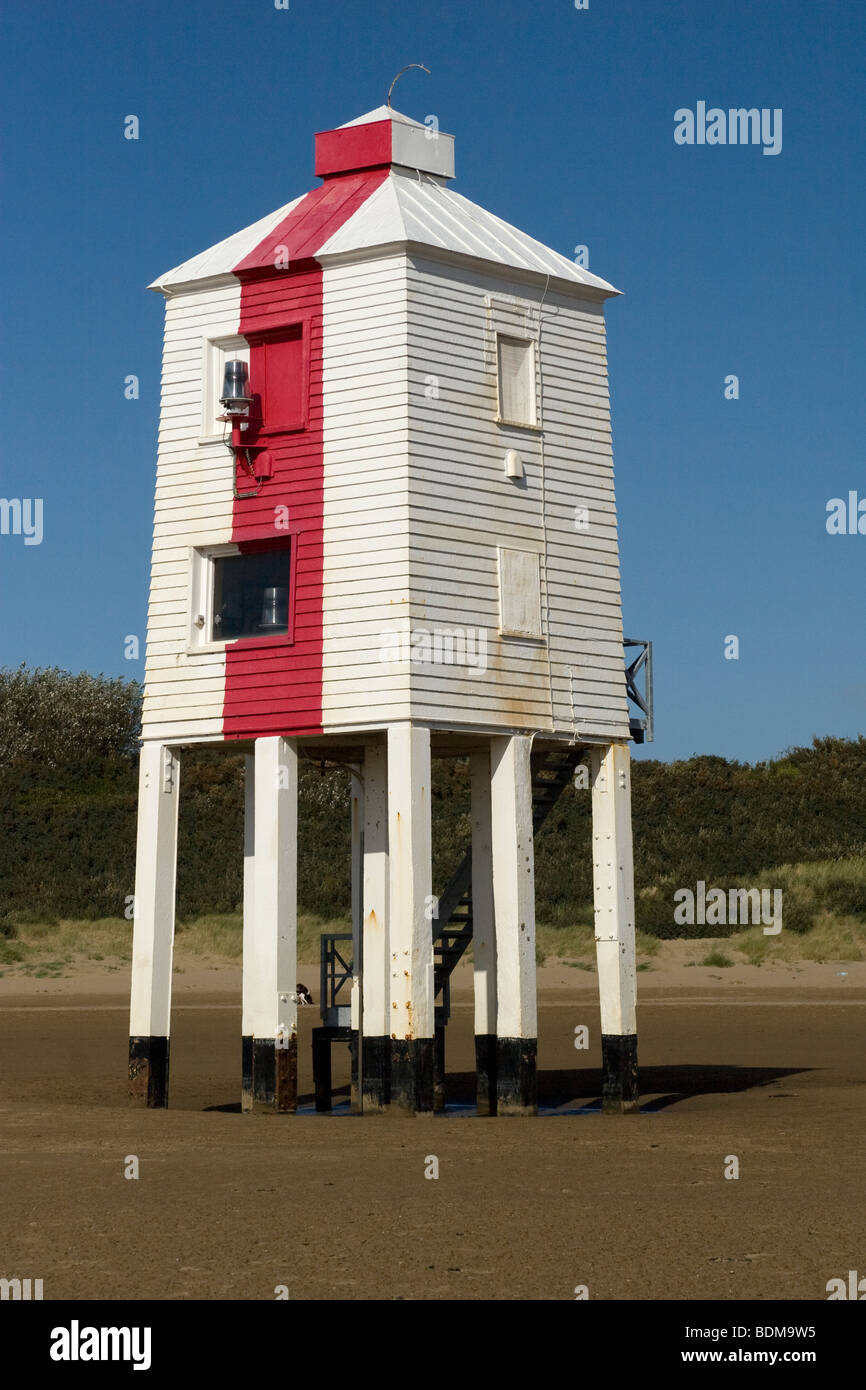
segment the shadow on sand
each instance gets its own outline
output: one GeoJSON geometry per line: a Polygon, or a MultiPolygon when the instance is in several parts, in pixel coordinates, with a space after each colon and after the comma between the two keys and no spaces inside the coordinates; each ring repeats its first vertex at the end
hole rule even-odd
{"type": "MultiPolygon", "coordinates": [[[[749,1067],[729,1065],[683,1065],[640,1068],[641,1113],[657,1112],[690,1098],[702,1095],[736,1093],[767,1086],[786,1077],[802,1074],[807,1068],[749,1067]]],[[[602,1072],[599,1068],[538,1071],[538,1099],[540,1111],[547,1114],[601,1111],[602,1072]]],[[[453,1111],[473,1111],[475,1104],[475,1072],[451,1072],[446,1076],[446,1106],[453,1111]]],[[[345,1113],[349,1097],[349,1085],[334,1087],[332,1099],[335,1108],[345,1113]]],[[[204,1107],[208,1111],[240,1114],[240,1102],[204,1107]]],[[[298,1096],[298,1106],[305,1109],[314,1106],[314,1094],[310,1092],[298,1096]]]]}

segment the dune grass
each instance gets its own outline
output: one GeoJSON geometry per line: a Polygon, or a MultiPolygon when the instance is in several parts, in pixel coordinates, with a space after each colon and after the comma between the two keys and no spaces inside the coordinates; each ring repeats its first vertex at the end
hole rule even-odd
{"type": "Polygon", "coordinates": [[[717,968],[728,968],[734,965],[734,961],[730,957],[718,950],[713,950],[699,963],[703,966],[717,968]]]}
{"type": "MultiPolygon", "coordinates": [[[[585,905],[578,913],[578,919],[574,924],[556,925],[540,922],[536,926],[536,957],[538,965],[555,961],[564,961],[589,970],[595,969],[595,947],[592,905],[585,905]]],[[[639,930],[636,934],[637,955],[640,960],[657,955],[661,947],[661,941],[639,930]]]]}
{"type": "Polygon", "coordinates": [[[727,943],[742,955],[749,964],[841,961],[861,961],[866,959],[866,925],[861,917],[837,917],[830,913],[820,914],[813,927],[807,933],[786,935],[784,930],[777,936],[765,936],[760,927],[752,927],[728,939],[727,943]]]}
{"type": "MultiPolygon", "coordinates": [[[[691,962],[708,966],[866,960],[866,857],[785,865],[749,878],[750,882],[783,888],[782,932],[767,936],[760,925],[731,930],[721,941],[716,933],[703,939],[710,953],[691,962]]],[[[0,974],[17,973],[56,978],[74,964],[110,971],[119,970],[131,960],[132,921],[108,917],[90,920],[45,917],[31,921],[19,913],[0,936],[0,974]]],[[[242,955],[242,916],[237,912],[207,914],[178,920],[175,944],[175,967],[182,970],[185,963],[239,963],[242,955]]],[[[592,905],[587,903],[575,910],[573,922],[537,924],[537,963],[563,962],[589,972],[596,968],[592,905]]],[[[301,913],[298,924],[298,959],[308,969],[318,963],[320,935],[324,932],[349,933],[349,921],[301,913]]],[[[638,970],[653,969],[676,943],[638,929],[636,935],[638,970]]],[[[690,944],[700,950],[701,938],[690,937],[690,944]]],[[[472,960],[471,945],[465,959],[472,960]]]]}
{"type": "MultiPolygon", "coordinates": [[[[0,937],[0,972],[58,976],[68,967],[92,964],[95,969],[116,970],[131,960],[133,922],[115,918],[92,920],[49,919],[37,922],[18,921],[14,938],[0,937]]],[[[187,963],[229,964],[242,961],[242,918],[240,913],[206,915],[177,922],[174,955],[176,969],[187,963]]],[[[310,914],[300,914],[298,924],[298,961],[309,967],[318,963],[321,932],[349,932],[349,924],[339,921],[328,921],[310,914]]]]}

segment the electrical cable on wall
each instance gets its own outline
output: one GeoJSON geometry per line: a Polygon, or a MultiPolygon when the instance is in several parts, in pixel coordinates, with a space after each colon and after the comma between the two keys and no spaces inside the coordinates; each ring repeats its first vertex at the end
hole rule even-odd
{"type": "Polygon", "coordinates": [[[542,426],[539,438],[540,479],[541,495],[541,517],[543,549],[544,630],[547,636],[546,644],[551,726],[556,733],[556,721],[553,692],[550,646],[551,634],[550,625],[548,573],[548,540],[546,516],[546,493],[544,431],[544,381],[541,346],[542,340],[542,313],[550,282],[550,273],[548,272],[543,293],[538,305],[537,340],[539,387],[539,412],[542,426]]]}

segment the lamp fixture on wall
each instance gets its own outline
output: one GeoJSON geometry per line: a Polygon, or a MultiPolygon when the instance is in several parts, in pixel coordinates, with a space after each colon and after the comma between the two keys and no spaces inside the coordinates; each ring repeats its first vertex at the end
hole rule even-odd
{"type": "Polygon", "coordinates": [[[234,458],[233,495],[237,500],[257,496],[265,479],[271,477],[273,469],[271,455],[266,449],[243,443],[241,432],[249,427],[250,410],[254,399],[250,389],[249,368],[244,360],[232,359],[225,362],[222,392],[220,400],[226,411],[219,419],[231,424],[231,440],[226,442],[234,458]],[[252,491],[239,492],[237,486],[237,465],[242,466],[256,485],[252,491]]]}

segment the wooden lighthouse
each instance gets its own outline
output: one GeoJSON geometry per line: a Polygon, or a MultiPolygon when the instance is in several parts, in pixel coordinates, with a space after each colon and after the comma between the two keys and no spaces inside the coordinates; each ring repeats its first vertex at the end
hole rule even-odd
{"type": "Polygon", "coordinates": [[[358,1042],[358,1107],[424,1113],[434,1109],[449,972],[472,937],[479,1112],[524,1115],[537,1109],[533,832],[583,762],[592,799],[595,912],[606,1109],[637,1108],[634,925],[627,684],[624,662],[603,308],[612,286],[453,191],[454,139],[384,107],[315,137],[317,187],[160,277],[151,287],[166,296],[166,320],[141,760],[130,1037],[130,1091],[151,1106],[167,1104],[178,799],[183,747],[218,743],[246,752],[242,1060],[243,1109],[295,1110],[297,1090],[296,909],[298,757],[311,756],[353,769],[356,930],[352,1026],[358,1042]],[[472,793],[472,843],[451,884],[434,886],[431,874],[431,755],[469,758],[472,793]]]}

